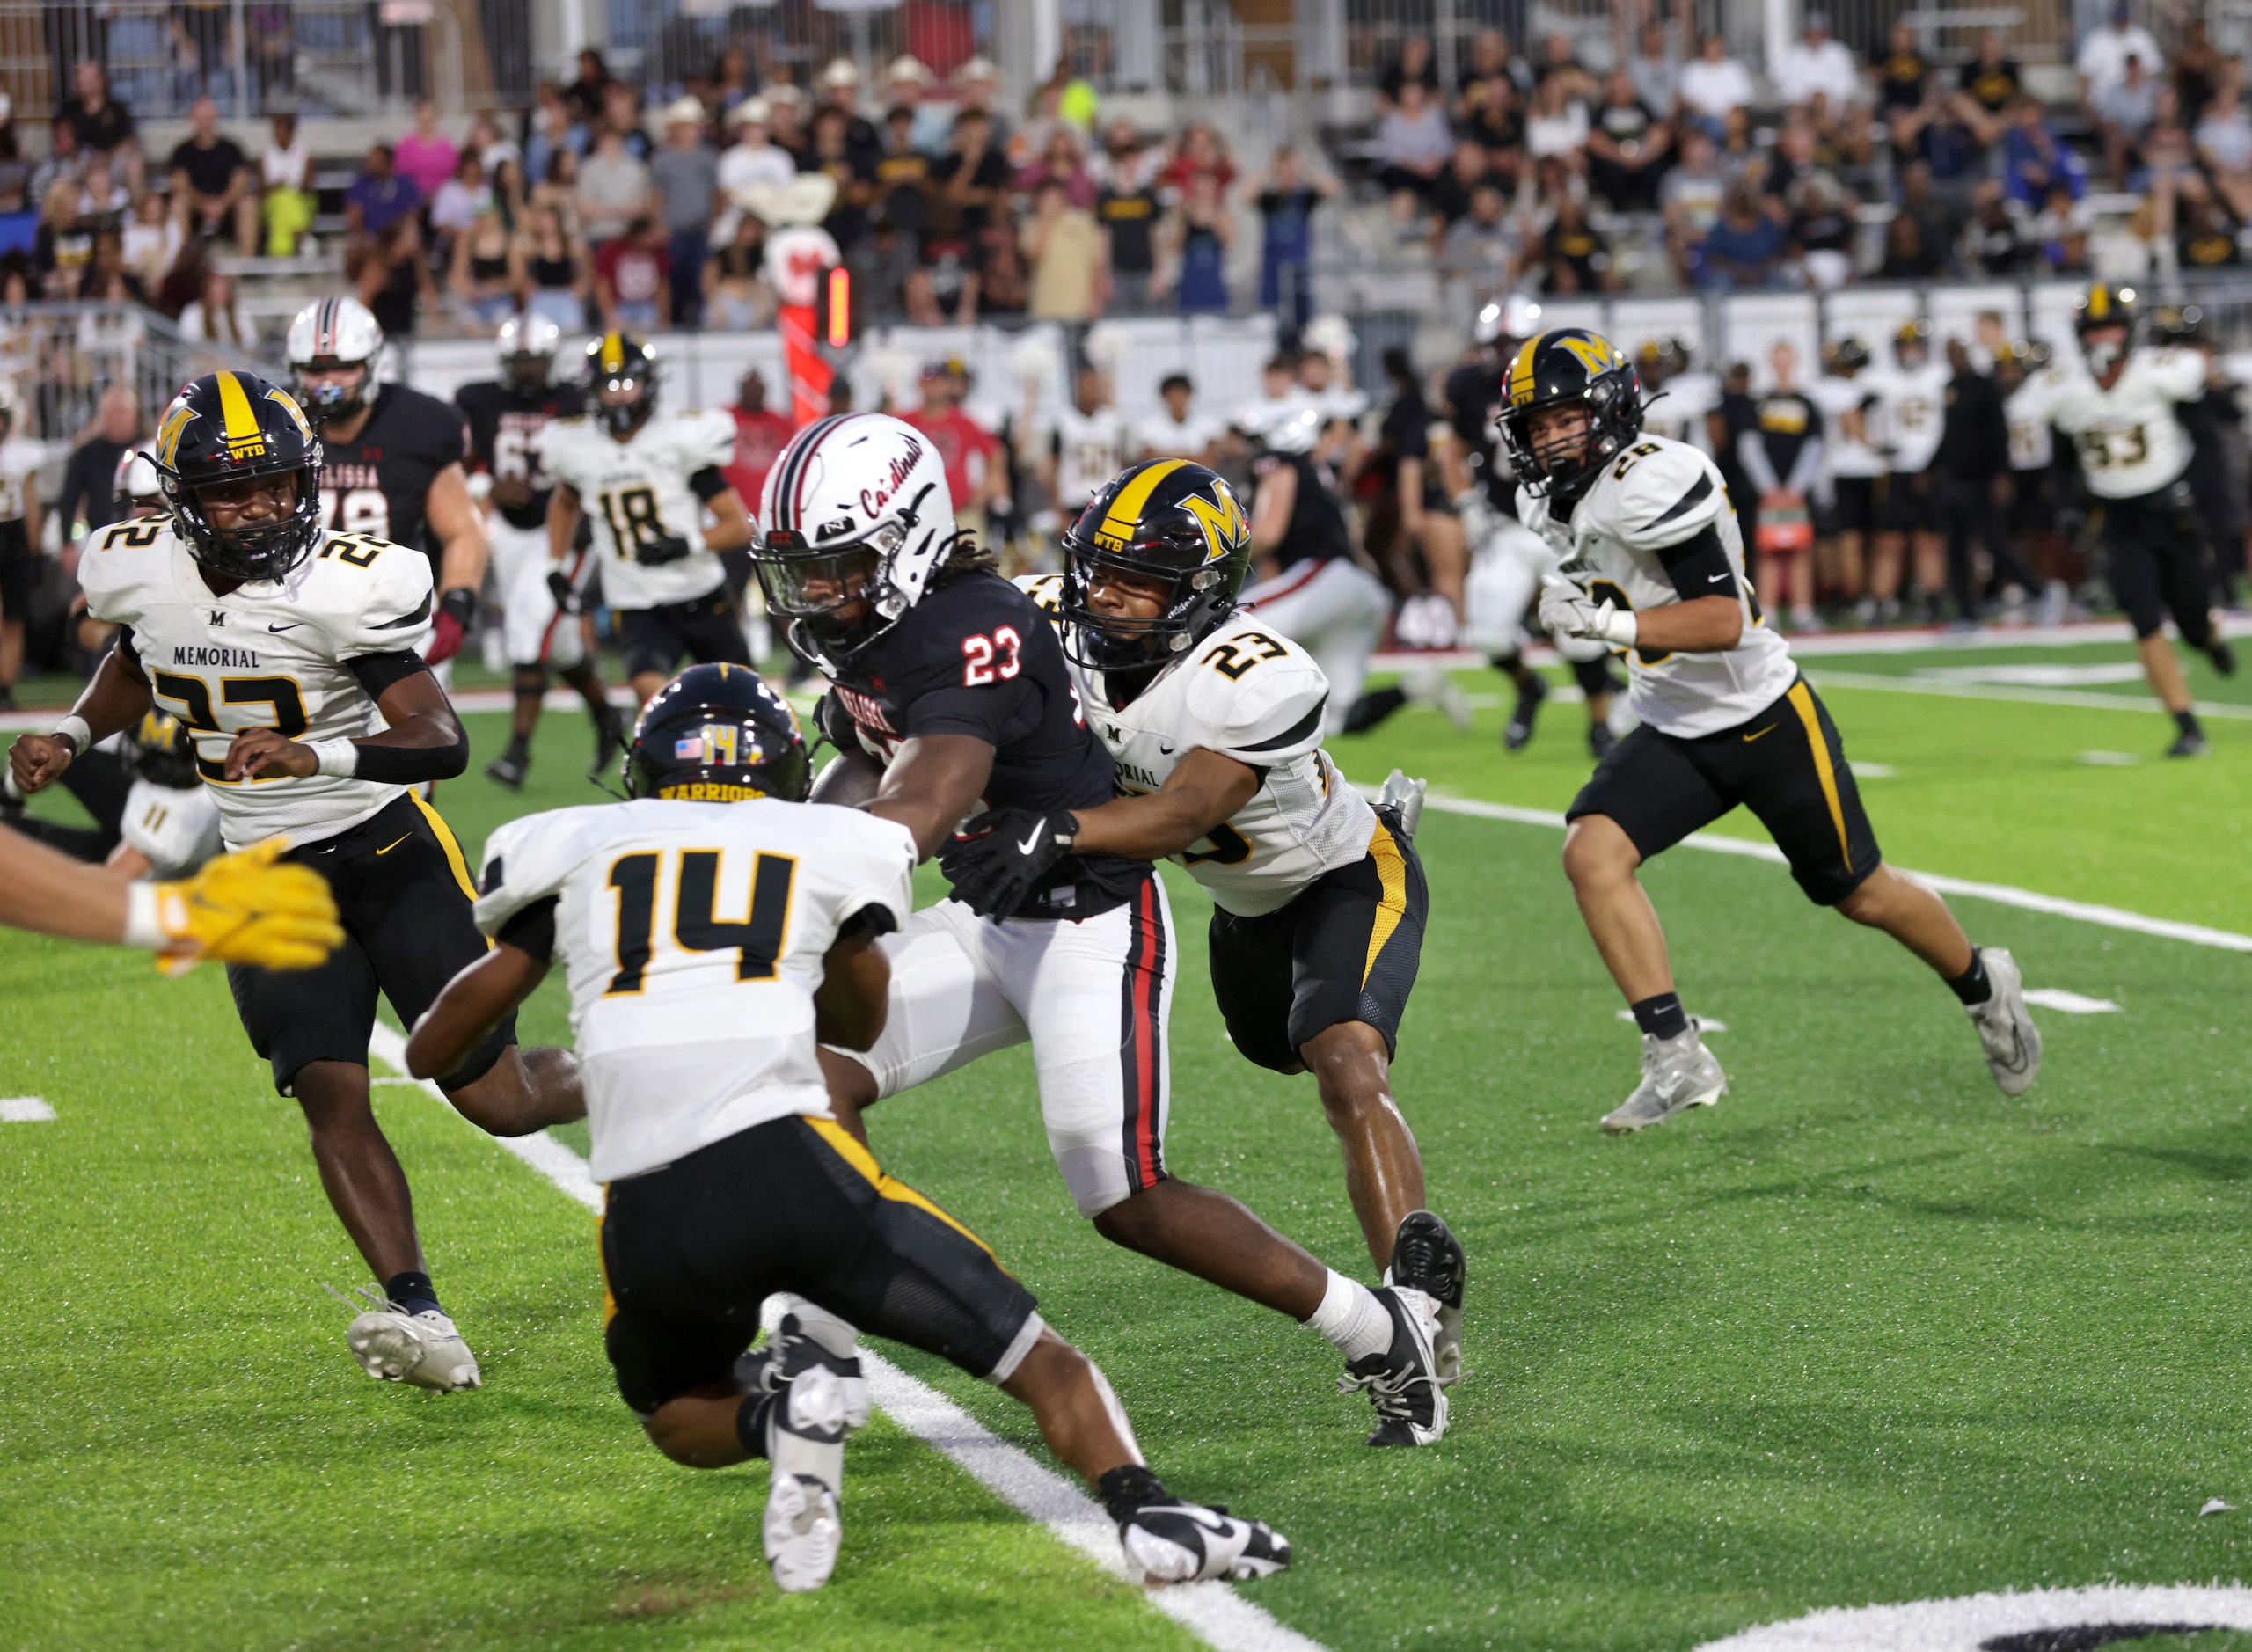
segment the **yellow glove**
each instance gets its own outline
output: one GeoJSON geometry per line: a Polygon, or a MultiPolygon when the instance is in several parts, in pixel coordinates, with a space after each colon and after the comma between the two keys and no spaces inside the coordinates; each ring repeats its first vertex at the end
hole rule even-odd
{"type": "Polygon", "coordinates": [[[345,939],[326,881],[305,866],[279,863],[289,840],[276,836],[239,852],[219,855],[185,881],[136,886],[125,939],[160,952],[159,969],[179,976],[203,958],[285,971],[319,966],[345,939]]]}

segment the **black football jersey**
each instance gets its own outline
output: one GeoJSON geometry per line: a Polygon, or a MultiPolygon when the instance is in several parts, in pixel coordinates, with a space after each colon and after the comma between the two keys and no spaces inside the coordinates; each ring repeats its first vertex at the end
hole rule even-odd
{"type": "MultiPolygon", "coordinates": [[[[906,739],[926,735],[967,734],[991,742],[997,753],[983,798],[988,808],[1073,809],[1097,806],[1115,795],[1114,760],[1087,724],[1053,628],[1024,592],[997,574],[979,571],[932,589],[888,632],[856,657],[833,690],[870,755],[887,764],[906,739]]],[[[1107,910],[1129,898],[1150,871],[1145,862],[1093,856],[1064,858],[1027,896],[1013,917],[1076,919],[1107,910]]]]}
{"type": "Polygon", "coordinates": [[[533,493],[523,506],[499,509],[503,519],[518,529],[536,529],[545,524],[552,483],[541,464],[538,437],[551,420],[577,416],[583,409],[583,389],[574,384],[552,384],[529,391],[494,380],[468,384],[457,391],[456,402],[467,421],[471,466],[500,480],[530,479],[533,493]]]}
{"type": "Polygon", "coordinates": [[[1505,456],[1499,451],[1492,421],[1502,395],[1503,376],[1500,367],[1473,361],[1456,368],[1445,381],[1444,394],[1450,408],[1450,420],[1476,486],[1484,493],[1488,505],[1506,516],[1515,517],[1517,479],[1505,456]]]}
{"type": "Polygon", "coordinates": [[[1310,455],[1269,452],[1261,453],[1253,462],[1254,478],[1263,478],[1276,467],[1294,469],[1298,478],[1291,521],[1274,554],[1278,567],[1284,570],[1305,561],[1350,559],[1352,552],[1349,531],[1343,510],[1323,469],[1310,455]]]}
{"type": "Polygon", "coordinates": [[[436,567],[442,551],[428,532],[425,505],[432,480],[446,465],[464,461],[466,454],[464,414],[456,406],[402,384],[386,384],[379,391],[366,424],[353,441],[345,443],[322,435],[325,456],[320,478],[325,526],[337,531],[364,535],[421,550],[436,567]]]}

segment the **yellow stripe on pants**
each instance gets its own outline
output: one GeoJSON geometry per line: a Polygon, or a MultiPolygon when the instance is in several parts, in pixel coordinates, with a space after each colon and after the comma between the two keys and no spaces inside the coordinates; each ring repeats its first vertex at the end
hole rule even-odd
{"type": "Polygon", "coordinates": [[[1376,862],[1382,892],[1379,906],[1371,929],[1362,982],[1364,989],[1383,949],[1406,913],[1406,860],[1390,828],[1379,818],[1368,851],[1376,862]]]}
{"type": "Polygon", "coordinates": [[[464,894],[473,903],[479,896],[466,865],[465,857],[457,840],[441,815],[417,793],[410,790],[406,794],[428,822],[442,847],[450,867],[464,894]]]}
{"type": "Polygon", "coordinates": [[[1802,679],[1788,691],[1787,698],[1802,723],[1810,743],[1821,786],[1839,838],[1842,856],[1848,872],[1854,871],[1848,834],[1842,809],[1836,777],[1810,690],[1802,679]]]}
{"type": "Polygon", "coordinates": [[[991,1257],[994,1253],[980,1238],[918,1192],[882,1172],[867,1149],[833,1119],[801,1115],[803,1121],[884,1198],[908,1204],[928,1212],[977,1246],[991,1257]]]}

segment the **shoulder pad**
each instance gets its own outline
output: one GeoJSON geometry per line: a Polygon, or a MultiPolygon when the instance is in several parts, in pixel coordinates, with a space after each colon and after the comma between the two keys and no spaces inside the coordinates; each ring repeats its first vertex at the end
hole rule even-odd
{"type": "Polygon", "coordinates": [[[1609,513],[1620,537],[1632,545],[1668,545],[1688,537],[1716,518],[1726,501],[1714,465],[1701,452],[1679,442],[1636,443],[1611,465],[1617,479],[1609,513]],[[1656,450],[1639,454],[1646,445],[1656,450]]]}
{"type": "Polygon", "coordinates": [[[317,616],[334,627],[343,654],[392,652],[417,646],[430,629],[435,599],[434,571],[429,559],[418,550],[366,536],[331,532],[313,562],[318,584],[308,580],[303,600],[323,611],[317,616]]]}
{"type": "Polygon", "coordinates": [[[1256,767],[1270,766],[1308,753],[1321,744],[1330,683],[1310,654],[1289,640],[1259,628],[1254,625],[1227,627],[1210,638],[1176,668],[1188,673],[1181,702],[1191,726],[1180,731],[1181,737],[1256,767]]]}

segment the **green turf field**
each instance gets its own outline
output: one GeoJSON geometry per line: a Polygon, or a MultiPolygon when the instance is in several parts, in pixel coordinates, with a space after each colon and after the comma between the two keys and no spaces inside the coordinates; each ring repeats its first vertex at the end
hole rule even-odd
{"type": "MultiPolygon", "coordinates": [[[[1636,1046],[1556,868],[1557,831],[1432,810],[1422,830],[1435,916],[1396,1075],[1433,1191],[1472,1256],[1466,1378],[1442,1447],[1371,1454],[1365,1402],[1332,1393],[1337,1362],[1314,1335],[1106,1245],[1076,1217],[1046,1156],[1020,1050],[872,1113],[877,1153],[990,1239],[1115,1382],[1152,1462],[1182,1492],[1269,1518],[1294,1540],[1297,1567],[1241,1594],[1327,1647],[1684,1648],[1824,1607],[2116,1582],[2166,1584],[2242,1577],[2252,1510],[2252,1409],[2240,1332],[2252,1272],[2252,1093],[2241,1049],[2245,956],[1972,900],[1957,906],[1975,938],[2015,950],[2029,983],[2117,1003],[2117,1013],[2037,1012],[2049,1041],[2042,1082],[2018,1103],[1997,1095],[1953,998],[1890,942],[1807,906],[1780,866],[1685,848],[1649,870],[1691,1009],[1729,1026],[1712,1041],[1735,1085],[1719,1108],[1623,1141],[1594,1128],[1633,1083],[1636,1046]]],[[[482,1393],[444,1399],[369,1383],[351,1363],[325,1284],[355,1283],[358,1265],[321,1197],[292,1107],[273,1097],[214,970],[163,983],[142,958],[0,939],[0,1096],[42,1096],[55,1122],[0,1124],[0,1425],[11,1470],[0,1504],[0,1644],[11,1647],[530,1646],[914,1648],[1188,1645],[1188,1636],[900,1430],[881,1422],[851,1446],[844,1563],[820,1596],[780,1598],[757,1552],[763,1466],[698,1475],[646,1446],[606,1380],[590,1221],[582,1209],[413,1087],[378,1093],[416,1189],[434,1275],[486,1366],[482,1393]]],[[[2161,763],[2168,727],[2127,683],[2120,709],[1844,687],[1828,691],[1873,815],[1898,864],[2252,932],[2252,878],[2238,844],[2252,793],[2252,726],[2214,718],[2208,761],[2161,763]]],[[[1174,1015],[1173,1168],[1225,1188],[1348,1271],[1367,1264],[1310,1086],[1254,1071],[1226,1045],[1205,985],[1201,894],[1172,878],[1183,963],[1174,1015]]],[[[1333,749],[1356,779],[1403,763],[1444,794],[1561,809],[1585,770],[1578,706],[1554,704],[1528,753],[1500,755],[1498,705],[1465,737],[1422,710],[1333,749]]],[[[583,800],[584,720],[551,714],[523,800],[469,777],[439,803],[471,844],[522,808],[583,800]]],[[[1878,676],[1979,662],[2099,664],[2124,647],[1816,660],[1810,672],[1878,676]]],[[[904,1352],[899,1363],[1037,1456],[1037,1436],[1003,1397],[904,1352]]],[[[2212,1633],[2137,1641],[2214,1652],[2252,1638],[2212,1633]]],[[[563,1031],[552,987],[527,1013],[530,1036],[563,1031]]],[[[480,760],[498,746],[499,718],[470,719],[480,760]]]]}

